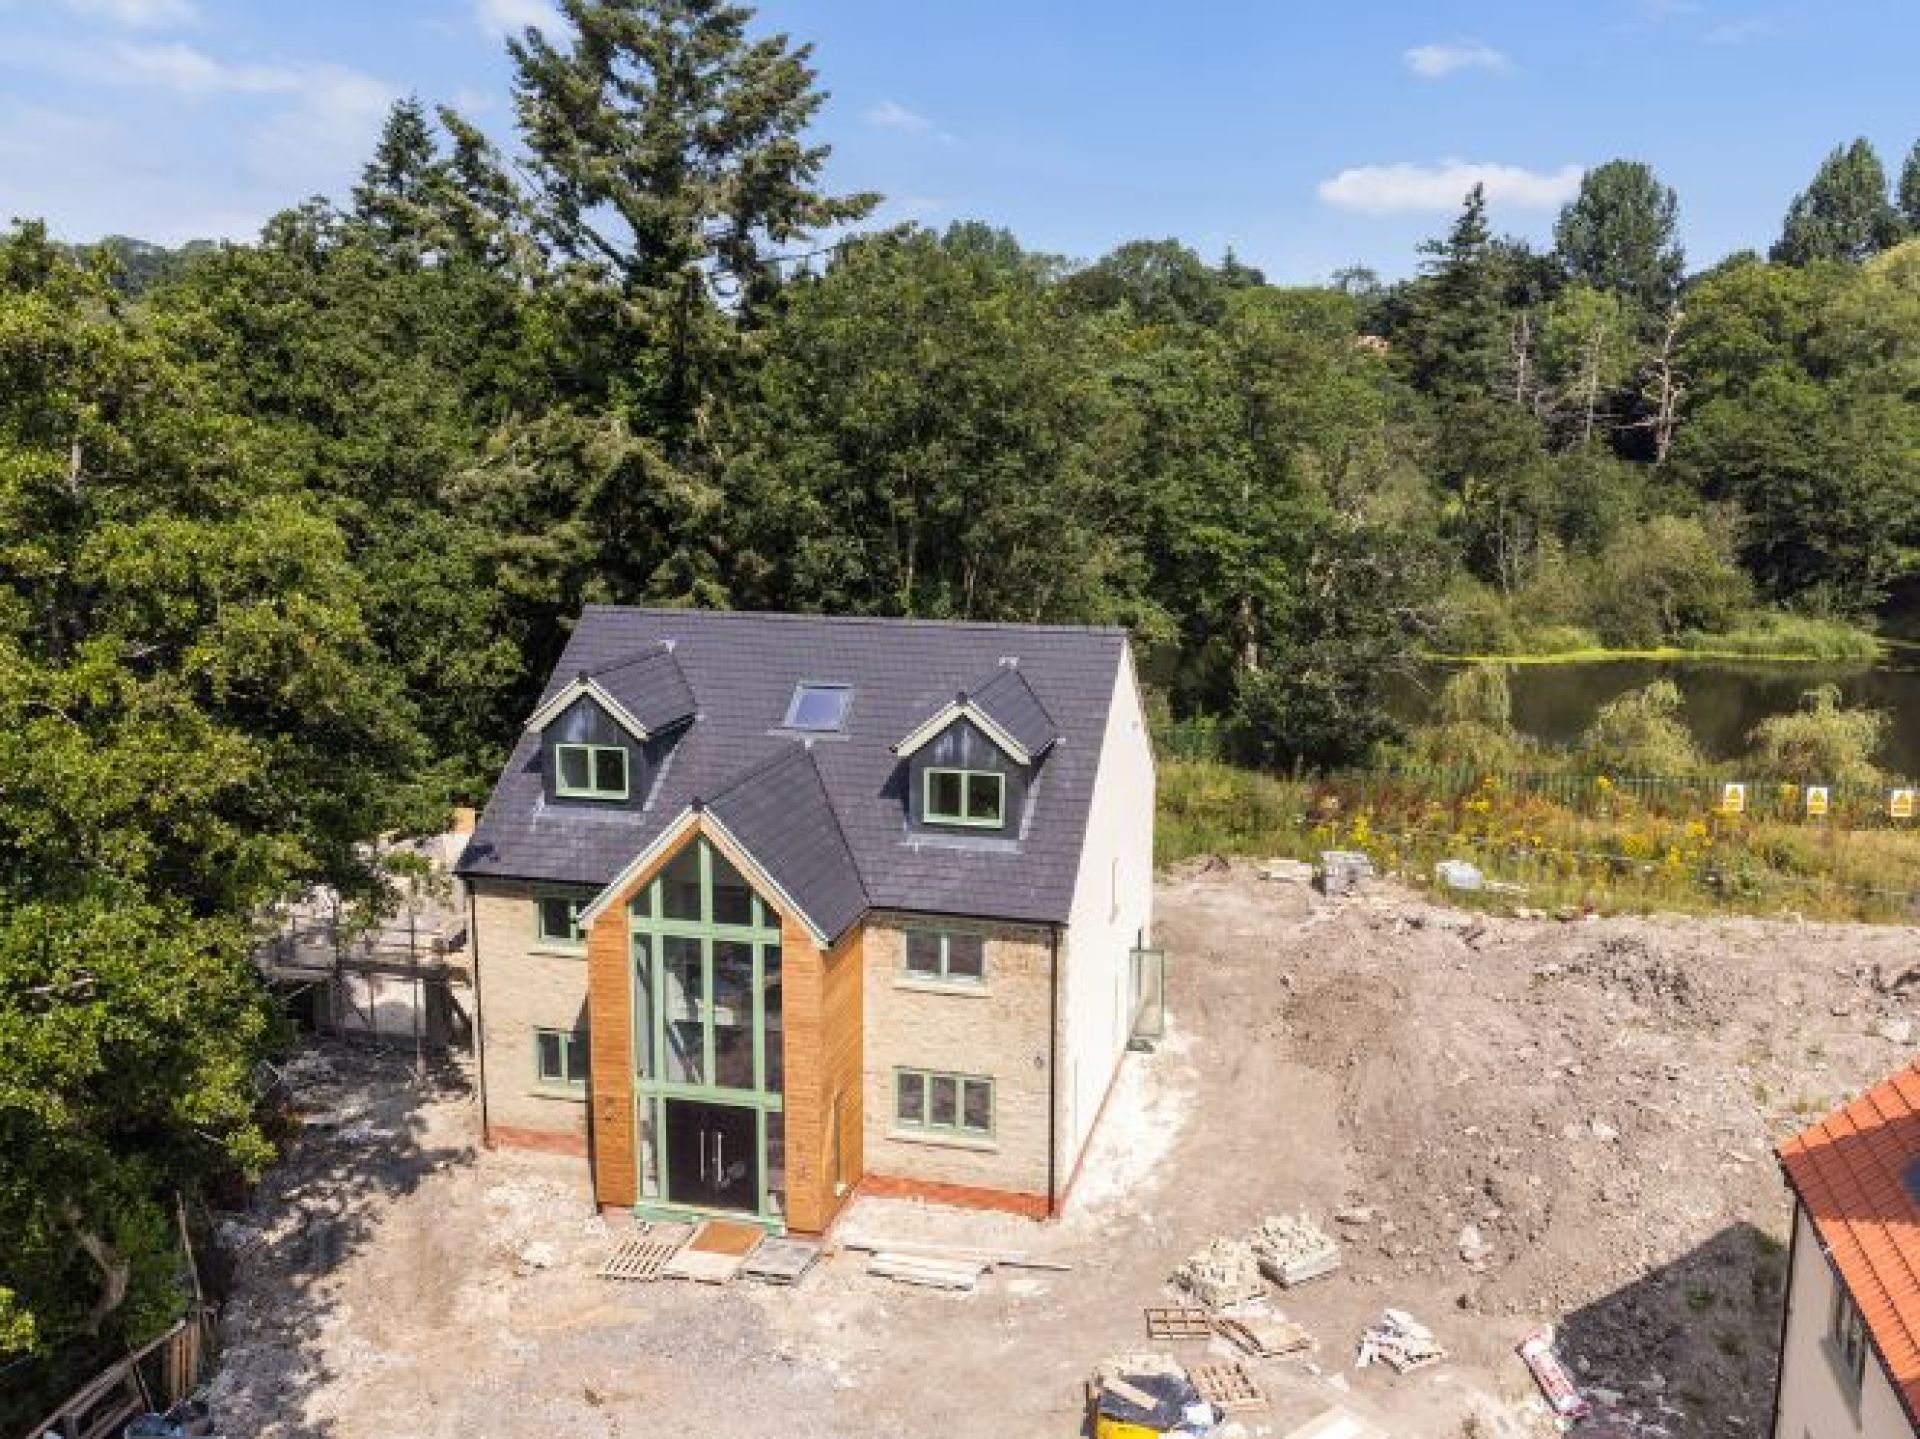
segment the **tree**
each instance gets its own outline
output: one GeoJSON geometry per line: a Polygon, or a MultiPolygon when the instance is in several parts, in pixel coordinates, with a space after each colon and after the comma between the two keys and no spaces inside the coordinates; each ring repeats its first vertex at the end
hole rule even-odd
{"type": "Polygon", "coordinates": [[[1888,199],[1888,177],[1872,144],[1864,138],[1834,150],[1821,165],[1808,189],[1796,197],[1790,206],[1781,236],[1770,253],[1774,261],[1793,265],[1806,265],[1820,260],[1858,262],[1898,241],[1900,233],[1900,216],[1888,199]]]}
{"type": "Polygon", "coordinates": [[[1639,161],[1613,160],[1583,175],[1579,195],[1562,210],[1555,225],[1555,256],[1573,280],[1617,296],[1645,313],[1658,313],[1673,301],[1684,270],[1684,257],[1676,239],[1677,200],[1673,189],[1661,184],[1650,167],[1639,161]]]}
{"type": "Polygon", "coordinates": [[[436,145],[423,107],[417,98],[409,97],[396,102],[389,111],[373,156],[367,163],[353,192],[353,218],[383,253],[403,264],[419,264],[434,247],[433,225],[429,217],[436,177],[436,145]]]}
{"type": "Polygon", "coordinates": [[[1901,172],[1897,196],[1899,209],[1907,231],[1911,234],[1920,235],[1920,140],[1916,140],[1909,152],[1901,172]]]}
{"type": "Polygon", "coordinates": [[[1224,314],[1226,295],[1231,288],[1221,274],[1209,268],[1196,253],[1173,240],[1128,242],[1066,281],[1067,294],[1091,310],[1113,310],[1125,306],[1134,323],[1157,325],[1182,324],[1215,325],[1224,314]]]}
{"type": "Polygon", "coordinates": [[[1839,687],[1824,683],[1805,692],[1796,711],[1770,716],[1754,726],[1749,735],[1749,762],[1755,772],[1767,778],[1800,784],[1819,783],[1861,787],[1878,786],[1884,776],[1874,761],[1891,725],[1887,713],[1864,708],[1843,709],[1839,687]]]}
{"type": "Polygon", "coordinates": [[[1685,697],[1671,680],[1658,680],[1641,689],[1630,690],[1600,707],[1593,722],[1581,737],[1578,748],[1593,763],[1621,778],[1681,777],[1694,774],[1702,767],[1702,757],[1682,718],[1685,697]]]}

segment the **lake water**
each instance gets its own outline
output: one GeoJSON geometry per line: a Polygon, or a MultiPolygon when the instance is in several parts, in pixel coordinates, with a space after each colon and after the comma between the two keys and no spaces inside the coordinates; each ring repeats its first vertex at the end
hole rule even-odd
{"type": "MultiPolygon", "coordinates": [[[[1596,663],[1515,666],[1510,673],[1514,724],[1521,732],[1551,743],[1570,743],[1588,726],[1600,706],[1624,692],[1663,678],[1672,679],[1686,698],[1684,716],[1705,754],[1721,760],[1744,753],[1748,731],[1763,717],[1796,709],[1801,692],[1824,682],[1838,684],[1848,706],[1868,706],[1888,712],[1892,721],[1879,763],[1898,774],[1920,778],[1920,651],[1896,651],[1898,659],[1875,667],[1836,667],[1808,664],[1628,660],[1596,663]]],[[[1447,667],[1435,666],[1417,682],[1400,688],[1392,703],[1402,719],[1412,722],[1424,720],[1447,667]]]]}

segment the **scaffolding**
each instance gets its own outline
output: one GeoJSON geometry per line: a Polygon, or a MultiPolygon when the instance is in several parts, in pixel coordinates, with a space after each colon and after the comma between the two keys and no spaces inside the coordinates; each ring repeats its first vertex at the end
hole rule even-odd
{"type": "Polygon", "coordinates": [[[396,912],[369,922],[330,889],[315,889],[297,903],[282,908],[274,934],[255,952],[256,966],[296,1021],[313,1032],[370,1043],[385,1049],[411,1047],[417,1068],[425,1065],[428,1053],[472,1048],[472,967],[462,884],[449,871],[466,836],[457,834],[400,846],[428,861],[425,876],[406,882],[396,912]]]}

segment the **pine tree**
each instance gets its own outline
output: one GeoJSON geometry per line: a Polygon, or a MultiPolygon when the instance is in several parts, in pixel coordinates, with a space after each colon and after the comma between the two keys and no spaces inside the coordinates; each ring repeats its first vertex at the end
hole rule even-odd
{"type": "Polygon", "coordinates": [[[353,192],[353,219],[387,257],[401,264],[418,264],[433,247],[431,204],[437,169],[436,145],[423,105],[416,97],[406,97],[391,107],[375,150],[353,192]]]}
{"type": "Polygon", "coordinates": [[[1898,201],[1900,212],[1909,233],[1920,234],[1920,140],[1916,140],[1904,164],[1898,188],[1898,201]]]}
{"type": "Polygon", "coordinates": [[[1823,260],[1858,262],[1899,241],[1901,219],[1888,199],[1888,180],[1883,166],[1871,143],[1863,138],[1836,149],[1823,162],[1808,189],[1795,198],[1786,217],[1782,235],[1771,251],[1773,261],[1799,265],[1823,260]]]}

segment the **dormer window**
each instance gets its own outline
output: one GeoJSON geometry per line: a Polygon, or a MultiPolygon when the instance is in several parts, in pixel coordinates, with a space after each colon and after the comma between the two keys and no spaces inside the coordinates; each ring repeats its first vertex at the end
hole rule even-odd
{"type": "Polygon", "coordinates": [[[1004,824],[1006,779],[1003,774],[985,770],[929,767],[924,770],[923,820],[930,824],[999,828],[1004,824]]]}
{"type": "Polygon", "coordinates": [[[801,683],[794,689],[783,723],[784,728],[812,733],[835,733],[843,729],[852,694],[852,687],[842,684],[801,683]]]}
{"type": "Polygon", "coordinates": [[[625,800],[629,794],[627,753],[623,747],[615,745],[561,743],[554,745],[555,765],[555,792],[559,797],[604,800],[625,800]]]}

